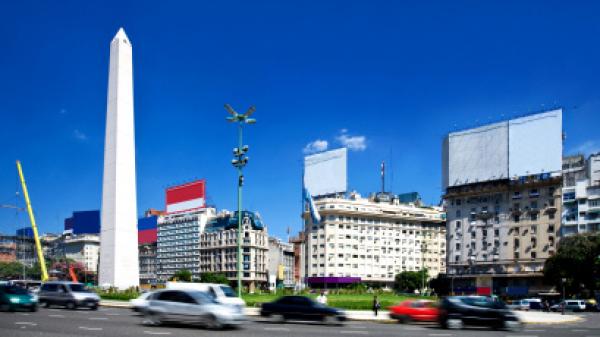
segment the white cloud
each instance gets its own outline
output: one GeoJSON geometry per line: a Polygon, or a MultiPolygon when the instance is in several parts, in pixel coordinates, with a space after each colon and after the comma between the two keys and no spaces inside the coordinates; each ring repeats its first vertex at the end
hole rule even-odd
{"type": "Polygon", "coordinates": [[[594,153],[600,152],[600,141],[594,140],[589,140],[580,144],[574,148],[573,148],[571,152],[576,153],[580,153],[586,155],[588,155],[594,153]]]}
{"type": "Polygon", "coordinates": [[[363,151],[367,148],[366,141],[366,136],[348,136],[348,129],[342,129],[339,136],[336,137],[336,139],[342,146],[346,147],[350,150],[359,151],[363,151]]]}
{"type": "Polygon", "coordinates": [[[86,134],[81,131],[77,129],[76,128],[73,132],[73,137],[74,135],[75,139],[82,141],[86,141],[88,138],[86,134]]]}
{"type": "Polygon", "coordinates": [[[328,141],[319,139],[309,143],[305,146],[303,150],[304,154],[309,154],[313,153],[327,150],[328,146],[328,141]]]}

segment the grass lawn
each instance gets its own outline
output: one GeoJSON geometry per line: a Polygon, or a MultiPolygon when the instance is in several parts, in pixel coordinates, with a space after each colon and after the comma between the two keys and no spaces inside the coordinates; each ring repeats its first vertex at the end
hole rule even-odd
{"type": "MultiPolygon", "coordinates": [[[[327,294],[328,305],[339,308],[354,310],[371,310],[372,308],[373,294],[327,294]]],[[[377,295],[381,305],[382,309],[385,309],[390,306],[401,302],[410,298],[421,298],[434,299],[431,297],[425,297],[401,295],[385,293],[377,295]]],[[[261,303],[273,301],[282,295],[268,294],[244,294],[243,298],[246,302],[247,306],[257,306],[261,303]]],[[[310,294],[309,297],[316,298],[319,294],[310,294]]]]}

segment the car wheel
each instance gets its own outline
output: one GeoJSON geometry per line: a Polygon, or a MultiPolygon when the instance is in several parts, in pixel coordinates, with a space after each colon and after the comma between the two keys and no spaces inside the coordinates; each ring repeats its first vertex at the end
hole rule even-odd
{"type": "Polygon", "coordinates": [[[44,308],[49,308],[51,304],[50,303],[49,301],[44,301],[40,302],[40,306],[41,305],[43,304],[44,308]]]}
{"type": "Polygon", "coordinates": [[[280,314],[272,314],[271,317],[270,316],[272,322],[277,323],[281,323],[285,322],[285,318],[284,315],[280,314]]]}
{"type": "Polygon", "coordinates": [[[325,315],[324,317],[323,315],[322,321],[324,324],[331,325],[335,325],[339,324],[339,321],[337,317],[330,315],[325,315]]]}
{"type": "Polygon", "coordinates": [[[96,303],[94,306],[93,304],[90,308],[90,310],[94,311],[98,310],[98,306],[96,303]]]}
{"type": "Polygon", "coordinates": [[[146,312],[144,316],[144,318],[143,323],[147,325],[158,326],[160,326],[163,322],[163,320],[161,314],[153,312],[146,312]]]}
{"type": "Polygon", "coordinates": [[[76,309],[76,304],[72,301],[68,301],[70,302],[67,302],[65,306],[66,306],[67,309],[72,310],[76,309]]]}
{"type": "Polygon", "coordinates": [[[30,310],[28,311],[32,312],[36,312],[38,310],[38,306],[36,305],[34,305],[28,309],[30,310]]]}
{"type": "Polygon", "coordinates": [[[445,323],[446,328],[451,329],[455,329],[455,330],[464,328],[463,327],[463,322],[461,319],[453,318],[448,318],[445,323]]]}
{"type": "Polygon", "coordinates": [[[522,323],[519,321],[504,321],[503,324],[504,329],[508,331],[515,332],[521,331],[523,328],[523,323],[522,323]]]}
{"type": "Polygon", "coordinates": [[[1,304],[0,307],[0,311],[9,311],[10,309],[10,305],[8,304],[1,304]]]}
{"type": "Polygon", "coordinates": [[[212,315],[208,315],[206,319],[205,325],[207,329],[216,330],[223,328],[223,326],[216,316],[212,315]]]}
{"type": "Polygon", "coordinates": [[[409,317],[405,315],[400,315],[397,320],[398,320],[398,323],[405,324],[410,322],[410,317],[409,317]]]}

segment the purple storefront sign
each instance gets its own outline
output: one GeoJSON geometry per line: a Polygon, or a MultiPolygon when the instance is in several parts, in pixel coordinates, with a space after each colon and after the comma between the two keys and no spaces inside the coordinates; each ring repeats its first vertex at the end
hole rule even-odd
{"type": "Polygon", "coordinates": [[[312,284],[347,284],[358,283],[362,282],[360,277],[308,277],[307,279],[307,283],[312,284]]]}

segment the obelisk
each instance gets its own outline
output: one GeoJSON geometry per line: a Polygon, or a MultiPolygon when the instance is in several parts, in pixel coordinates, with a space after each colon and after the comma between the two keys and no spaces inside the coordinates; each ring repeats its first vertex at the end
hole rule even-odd
{"type": "Polygon", "coordinates": [[[105,138],[103,183],[102,192],[99,279],[99,286],[108,286],[124,289],[139,285],[139,276],[137,236],[137,211],[134,126],[133,90],[132,49],[130,41],[121,27],[110,44],[110,56],[105,138]]]}

